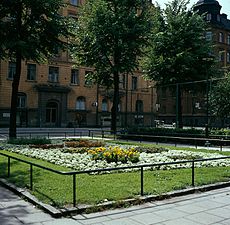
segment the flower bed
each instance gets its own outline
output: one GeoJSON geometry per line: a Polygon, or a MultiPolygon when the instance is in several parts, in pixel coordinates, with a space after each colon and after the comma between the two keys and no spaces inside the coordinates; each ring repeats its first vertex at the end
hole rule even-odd
{"type": "MultiPolygon", "coordinates": [[[[24,147],[20,146],[12,147],[8,148],[8,151],[17,153],[25,155],[31,157],[48,161],[52,163],[74,169],[78,171],[87,170],[91,170],[103,168],[125,167],[126,166],[149,164],[167,162],[171,162],[184,160],[195,159],[216,158],[224,156],[217,153],[206,153],[189,151],[175,150],[171,150],[165,149],[165,151],[161,149],[160,152],[149,153],[149,151],[141,152],[137,152],[136,149],[140,150],[140,147],[136,146],[131,146],[111,146],[95,148],[82,148],[85,150],[78,152],[73,150],[78,148],[63,148],[47,149],[24,147]]],[[[226,166],[230,166],[230,160],[219,160],[215,161],[196,162],[196,167],[205,167],[226,166]]],[[[184,163],[186,164],[164,165],[156,169],[166,169],[183,168],[187,168],[191,167],[191,163],[184,163]]],[[[131,169],[126,169],[125,172],[131,171],[131,169]]],[[[152,168],[144,168],[147,169],[154,169],[152,168]]]]}

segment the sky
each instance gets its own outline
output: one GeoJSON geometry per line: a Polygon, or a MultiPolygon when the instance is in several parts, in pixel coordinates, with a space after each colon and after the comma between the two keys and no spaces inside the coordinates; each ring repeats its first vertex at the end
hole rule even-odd
{"type": "MultiPolygon", "coordinates": [[[[222,6],[221,11],[221,13],[224,13],[228,15],[228,19],[230,19],[230,0],[218,0],[219,4],[222,6]]],[[[165,3],[171,2],[173,0],[152,0],[152,2],[158,2],[162,8],[163,6],[164,8],[165,3]]],[[[190,4],[188,6],[190,7],[199,1],[197,0],[190,0],[190,4]]]]}

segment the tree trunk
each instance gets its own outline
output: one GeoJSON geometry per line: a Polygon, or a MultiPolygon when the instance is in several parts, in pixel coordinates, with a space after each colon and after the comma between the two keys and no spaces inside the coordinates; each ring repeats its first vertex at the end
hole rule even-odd
{"type": "Polygon", "coordinates": [[[177,84],[176,89],[176,127],[179,128],[183,128],[182,115],[182,103],[181,88],[179,84],[177,84]]]}
{"type": "Polygon", "coordinates": [[[9,137],[10,139],[15,138],[17,137],[16,132],[16,125],[17,107],[18,89],[20,80],[21,70],[21,64],[22,60],[21,53],[17,52],[16,55],[16,73],[14,76],[13,82],[12,85],[11,105],[10,114],[10,122],[9,137]]]}
{"type": "Polygon", "coordinates": [[[119,74],[116,70],[113,75],[114,80],[113,84],[114,82],[114,88],[113,101],[113,105],[111,111],[111,131],[116,134],[117,128],[117,114],[118,110],[119,96],[119,74]]]}

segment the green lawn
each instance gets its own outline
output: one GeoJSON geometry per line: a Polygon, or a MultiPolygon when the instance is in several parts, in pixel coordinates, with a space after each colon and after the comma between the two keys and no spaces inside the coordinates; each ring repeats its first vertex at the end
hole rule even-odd
{"type": "MultiPolygon", "coordinates": [[[[86,204],[94,204],[108,200],[119,200],[138,197],[140,194],[140,172],[119,173],[94,175],[83,174],[76,177],[77,197],[77,203],[86,204]]],[[[34,190],[32,192],[36,197],[46,203],[57,206],[70,205],[73,203],[72,176],[66,176],[60,175],[37,168],[33,168],[33,186],[34,190]]],[[[183,189],[191,186],[191,169],[158,170],[155,169],[151,171],[144,171],[144,194],[160,194],[174,190],[183,189]]],[[[230,167],[219,167],[217,168],[195,168],[195,186],[229,180],[230,174],[230,167]]],[[[29,187],[29,165],[11,159],[11,175],[8,180],[20,187],[29,187]]],[[[63,171],[71,171],[69,169],[46,162],[41,160],[37,160],[13,153],[2,151],[2,152],[24,159],[38,163],[38,164],[63,171]]],[[[7,158],[0,155],[0,177],[6,177],[7,171],[7,158]]]]}

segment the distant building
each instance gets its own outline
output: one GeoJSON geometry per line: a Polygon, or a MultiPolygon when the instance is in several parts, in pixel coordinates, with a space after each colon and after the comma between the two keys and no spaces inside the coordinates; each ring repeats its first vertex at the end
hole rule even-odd
{"type": "MultiPolygon", "coordinates": [[[[39,65],[32,61],[24,61],[22,65],[22,71],[19,88],[18,97],[17,126],[30,127],[59,127],[96,126],[109,126],[111,118],[112,96],[113,98],[112,90],[106,90],[102,87],[98,87],[87,81],[85,78],[87,74],[93,72],[93,68],[82,67],[76,68],[68,52],[57,52],[57,55],[46,64],[39,65]]],[[[141,73],[138,71],[133,74],[122,74],[120,77],[120,93],[119,114],[117,120],[120,126],[142,125],[150,126],[155,119],[154,108],[156,96],[153,88],[149,88],[150,82],[146,81],[141,77],[141,73]]],[[[0,127],[9,127],[11,96],[11,87],[16,68],[14,61],[0,60],[0,127]]],[[[67,6],[60,11],[65,16],[77,18],[79,7],[85,1],[73,0],[69,0],[67,6]]]]}

